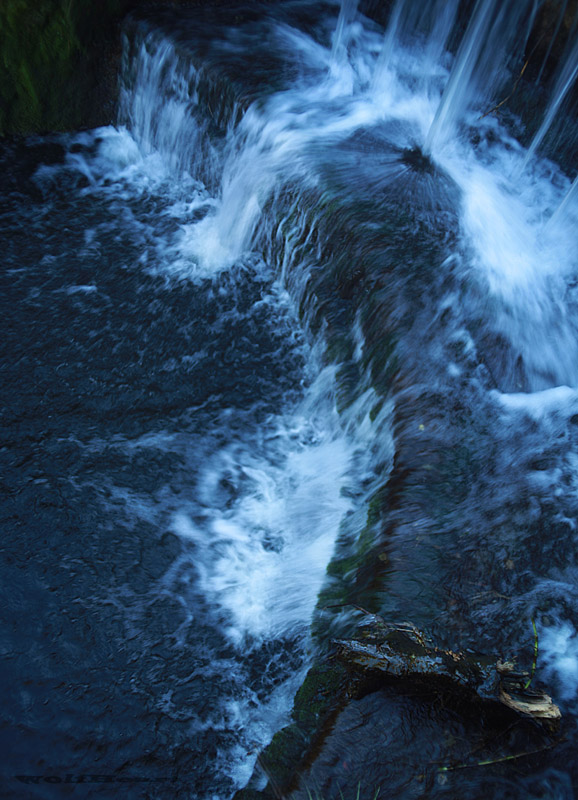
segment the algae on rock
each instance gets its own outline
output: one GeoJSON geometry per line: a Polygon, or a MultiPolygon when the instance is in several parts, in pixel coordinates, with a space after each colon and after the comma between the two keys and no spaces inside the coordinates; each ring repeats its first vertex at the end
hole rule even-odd
{"type": "Polygon", "coordinates": [[[112,27],[126,6],[126,0],[105,0],[98,4],[83,0],[9,0],[0,7],[0,135],[19,134],[64,130],[109,122],[112,115],[112,101],[107,105],[107,95],[112,94],[113,70],[107,70],[107,59],[114,50],[112,27]]]}

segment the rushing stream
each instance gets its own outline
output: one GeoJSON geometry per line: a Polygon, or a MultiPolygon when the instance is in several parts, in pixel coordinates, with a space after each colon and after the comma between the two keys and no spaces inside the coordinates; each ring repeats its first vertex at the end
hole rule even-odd
{"type": "Polygon", "coordinates": [[[539,634],[539,675],[563,710],[566,741],[536,759],[498,773],[455,772],[455,783],[413,784],[419,759],[445,758],[441,743],[419,754],[418,733],[430,723],[410,714],[389,745],[390,760],[411,765],[370,775],[383,797],[572,798],[578,770],[572,739],[578,732],[578,203],[575,166],[542,156],[542,145],[564,111],[578,71],[578,49],[572,39],[552,80],[552,94],[530,144],[520,119],[487,113],[510,89],[538,4],[478,0],[466,30],[458,2],[395,2],[385,32],[347,0],[341,6],[302,2],[209,9],[151,9],[125,23],[118,126],[4,143],[0,151],[0,201],[3,443],[2,686],[5,797],[229,798],[250,779],[257,755],[289,718],[292,701],[312,656],[311,624],[340,631],[353,623],[351,607],[315,611],[320,592],[423,626],[448,645],[532,663],[532,619],[539,634]],[[332,559],[347,565],[363,535],[383,554],[378,582],[350,568],[325,572],[332,559]],[[373,499],[388,486],[378,519],[366,524],[373,499]]]}

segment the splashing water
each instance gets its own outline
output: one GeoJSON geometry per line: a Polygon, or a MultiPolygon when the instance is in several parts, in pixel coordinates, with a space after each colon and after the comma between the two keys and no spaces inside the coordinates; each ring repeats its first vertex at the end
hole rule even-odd
{"type": "MultiPolygon", "coordinates": [[[[445,3],[426,13],[408,0],[397,0],[384,37],[356,14],[356,3],[343,3],[332,38],[322,41],[286,22],[267,21],[267,34],[281,62],[291,66],[292,81],[272,94],[264,94],[240,115],[231,109],[227,136],[212,153],[212,183],[220,186],[218,198],[202,220],[183,225],[179,246],[185,260],[210,274],[232,265],[258,241],[264,222],[275,216],[278,186],[297,184],[314,190],[324,181],[323,153],[330,153],[333,164],[342,164],[349,189],[354,195],[371,186],[384,196],[397,196],[413,175],[443,175],[455,204],[458,257],[450,262],[474,289],[462,299],[460,338],[476,316],[484,315],[484,334],[506,342],[511,354],[492,366],[492,379],[502,390],[538,392],[561,386],[578,387],[578,326],[567,284],[578,268],[573,225],[559,225],[563,208],[565,220],[574,200],[568,179],[554,163],[533,158],[494,117],[484,115],[504,81],[514,42],[521,53],[530,32],[535,7],[532,3],[501,4],[491,0],[479,0],[455,57],[447,49],[459,6],[445,3]],[[376,144],[374,151],[356,150],[358,135],[368,131],[376,144]],[[368,174],[362,159],[374,159],[368,174]]],[[[244,548],[253,549],[246,519],[270,514],[279,504],[278,490],[252,466],[257,496],[268,497],[268,512],[262,504],[239,506],[237,519],[213,518],[211,529],[228,542],[218,560],[201,577],[207,592],[233,609],[244,592],[254,597],[230,631],[240,641],[244,628],[263,620],[266,575],[275,576],[274,555],[261,553],[260,581],[243,589],[244,548]]],[[[132,121],[134,135],[164,152],[168,138],[160,122],[136,114],[134,100],[127,96],[124,115],[132,121]]],[[[180,103],[198,102],[175,70],[163,72],[163,82],[154,89],[172,96],[182,92],[180,103]]],[[[416,177],[414,203],[437,207],[440,180],[435,176],[426,192],[426,181],[416,177]]],[[[141,48],[141,75],[158,75],[161,71],[146,64],[165,51],[141,48]]],[[[555,94],[560,98],[572,74],[573,53],[570,49],[555,94]]],[[[294,252],[281,268],[284,280],[291,284],[299,261],[294,252]]],[[[203,551],[210,547],[196,528],[179,524],[203,551]]],[[[301,284],[292,286],[296,297],[304,297],[310,267],[301,267],[301,284]]],[[[225,46],[220,52],[221,68],[232,56],[225,46]]],[[[194,175],[197,161],[194,153],[185,160],[194,175]]],[[[470,339],[472,353],[482,345],[470,339]]],[[[296,241],[302,236],[296,230],[289,237],[296,241]]],[[[286,607],[279,617],[294,614],[286,607]]],[[[320,561],[330,552],[326,545],[320,561]]]]}
{"type": "Polygon", "coordinates": [[[526,156],[524,163],[526,167],[536,152],[552,125],[569,91],[575,82],[578,75],[578,40],[569,49],[566,57],[563,61],[559,76],[555,85],[551,99],[543,122],[533,139],[526,156]]]}

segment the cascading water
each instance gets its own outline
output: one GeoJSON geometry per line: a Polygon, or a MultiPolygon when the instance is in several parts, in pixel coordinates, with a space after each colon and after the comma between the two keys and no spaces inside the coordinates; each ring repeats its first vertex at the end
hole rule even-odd
{"type": "Polygon", "coordinates": [[[551,127],[554,120],[561,106],[569,91],[574,84],[578,75],[578,40],[569,48],[569,52],[563,62],[562,68],[554,89],[552,97],[546,114],[543,122],[533,139],[528,151],[525,164],[527,164],[533,156],[551,127]]]}
{"type": "MultiPolygon", "coordinates": [[[[428,153],[453,133],[452,129],[457,120],[461,121],[472,99],[490,95],[497,82],[503,80],[503,69],[511,53],[512,42],[520,37],[520,21],[527,12],[529,3],[501,3],[494,0],[478,0],[472,18],[463,39],[449,78],[425,142],[425,149],[428,153]]],[[[526,37],[531,32],[528,27],[526,37]]]]}
{"type": "Polygon", "coordinates": [[[346,35],[346,31],[356,15],[358,4],[358,0],[344,0],[340,10],[335,33],[333,38],[332,55],[333,59],[340,59],[346,57],[346,53],[348,38],[346,35]]]}
{"type": "MultiPolygon", "coordinates": [[[[452,646],[503,656],[524,652],[533,618],[540,632],[540,665],[574,733],[578,711],[578,588],[576,556],[578,397],[577,195],[562,166],[538,157],[540,131],[528,152],[489,110],[500,99],[491,93],[512,81],[506,67],[529,36],[536,4],[478,0],[455,56],[448,49],[461,13],[457,2],[395,2],[386,34],[347,0],[340,9],[299,2],[210,11],[149,9],[126,24],[119,126],[6,147],[1,164],[8,202],[2,205],[3,227],[8,417],[21,438],[6,449],[13,552],[26,526],[37,558],[5,564],[7,583],[18,587],[7,601],[33,633],[37,656],[27,661],[18,629],[7,640],[6,718],[19,729],[6,751],[21,775],[112,773],[126,782],[126,797],[226,798],[249,780],[258,753],[288,720],[292,699],[311,657],[310,625],[337,631],[352,625],[352,603],[427,627],[452,646]],[[41,741],[45,750],[33,766],[28,755],[41,741]],[[58,711],[43,702],[48,689],[59,701],[58,711]],[[155,782],[144,796],[138,780],[155,782]]],[[[455,735],[412,711],[409,701],[383,775],[375,757],[365,770],[322,775],[329,794],[387,782],[389,796],[572,797],[571,745],[523,772],[456,772],[452,784],[420,785],[407,762],[446,759],[444,741],[455,735]]],[[[575,77],[575,47],[569,46],[542,129],[549,127],[575,77]]],[[[39,797],[54,797],[49,781],[23,781],[39,797]]]]}
{"type": "Polygon", "coordinates": [[[557,225],[573,224],[573,220],[571,215],[578,193],[578,176],[574,180],[570,188],[562,201],[548,222],[545,230],[553,229],[557,225]],[[568,211],[568,215],[566,215],[566,211],[568,211]]]}

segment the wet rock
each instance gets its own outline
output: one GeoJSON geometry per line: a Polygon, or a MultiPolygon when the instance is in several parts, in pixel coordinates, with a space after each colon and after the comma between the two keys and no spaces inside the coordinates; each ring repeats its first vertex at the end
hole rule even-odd
{"type": "Polygon", "coordinates": [[[321,743],[333,720],[346,703],[348,697],[353,690],[353,685],[344,666],[336,663],[320,662],[311,668],[295,697],[291,724],[277,732],[270,744],[259,757],[254,775],[246,788],[236,793],[235,800],[250,800],[283,796],[295,787],[299,774],[310,766],[317,746],[321,743]],[[258,789],[264,778],[267,784],[264,790],[258,789]]]}

